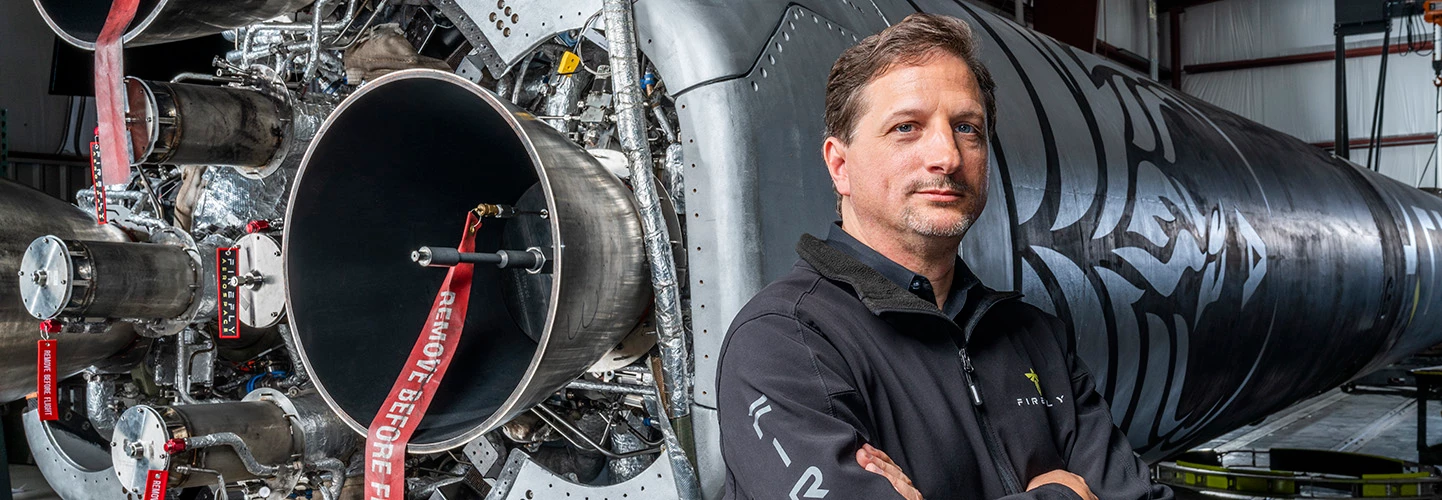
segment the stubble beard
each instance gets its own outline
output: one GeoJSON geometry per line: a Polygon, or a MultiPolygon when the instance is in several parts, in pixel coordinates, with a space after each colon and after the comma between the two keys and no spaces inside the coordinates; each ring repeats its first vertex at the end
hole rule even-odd
{"type": "Polygon", "coordinates": [[[901,216],[901,221],[904,226],[915,233],[928,237],[949,238],[963,237],[973,223],[975,218],[969,214],[964,214],[950,223],[937,221],[936,218],[929,218],[922,215],[913,206],[907,206],[902,209],[901,216]]]}

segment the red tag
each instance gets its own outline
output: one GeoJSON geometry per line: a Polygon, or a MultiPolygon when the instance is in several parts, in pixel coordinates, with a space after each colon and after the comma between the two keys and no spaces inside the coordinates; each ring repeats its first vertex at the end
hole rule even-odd
{"type": "Polygon", "coordinates": [[[40,421],[49,421],[58,420],[57,387],[58,382],[56,372],[56,341],[52,339],[38,340],[37,371],[37,405],[40,421]]]}
{"type": "MultiPolygon", "coordinates": [[[[458,264],[449,270],[405,366],[370,426],[367,439],[365,483],[366,489],[365,497],[369,500],[401,499],[405,497],[404,470],[405,447],[423,416],[445,373],[460,339],[467,310],[472,281],[473,264],[458,264]]],[[[468,217],[458,251],[471,253],[474,248],[475,228],[479,227],[479,218],[472,212],[468,217]]]]}
{"type": "Polygon", "coordinates": [[[139,0],[114,0],[96,43],[95,56],[95,93],[97,100],[97,114],[100,131],[100,140],[102,177],[112,183],[124,182],[128,178],[131,154],[131,145],[126,133],[125,110],[126,103],[123,79],[123,37],[137,11],[139,0]]]}
{"type": "Polygon", "coordinates": [[[230,279],[238,276],[238,247],[216,248],[217,289],[218,295],[217,313],[218,317],[218,337],[224,339],[235,339],[240,337],[238,314],[238,296],[239,286],[232,283],[230,279]]]}
{"type": "Polygon", "coordinates": [[[168,480],[168,470],[150,470],[147,475],[147,479],[146,488],[143,496],[143,500],[165,500],[166,494],[166,484],[168,480]]]}
{"type": "Polygon", "coordinates": [[[108,224],[108,209],[104,186],[101,175],[102,170],[99,144],[98,127],[96,132],[95,141],[90,142],[91,154],[91,163],[90,167],[92,192],[94,195],[94,205],[96,220],[101,224],[108,224]]]}

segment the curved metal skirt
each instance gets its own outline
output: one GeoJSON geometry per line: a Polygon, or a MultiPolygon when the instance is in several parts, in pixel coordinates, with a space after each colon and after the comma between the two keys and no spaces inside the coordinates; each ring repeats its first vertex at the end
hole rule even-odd
{"type": "Polygon", "coordinates": [[[339,106],[312,143],[293,189],[284,236],[288,311],[306,365],[328,403],[359,433],[373,418],[402,369],[446,274],[444,269],[418,267],[408,257],[417,247],[456,245],[468,211],[480,203],[506,204],[549,214],[485,220],[477,235],[477,252],[554,246],[550,280],[517,278],[517,271],[477,265],[462,340],[431,407],[412,439],[409,451],[423,453],[452,449],[496,427],[550,395],[583,372],[634,327],[645,308],[648,289],[640,226],[628,189],[594,160],[548,126],[456,75],[432,70],[414,70],[390,74],[366,86],[339,106]]]}
{"type": "MultiPolygon", "coordinates": [[[[132,47],[191,39],[271,19],[297,10],[314,0],[140,0],[136,15],[123,37],[125,46],[132,47]]],[[[105,23],[112,0],[33,0],[45,21],[58,36],[67,43],[86,50],[94,50],[96,41],[105,23]]]]}

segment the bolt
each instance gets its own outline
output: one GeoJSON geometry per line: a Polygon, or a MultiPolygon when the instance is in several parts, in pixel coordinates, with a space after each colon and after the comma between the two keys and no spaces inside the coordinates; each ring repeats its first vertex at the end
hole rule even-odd
{"type": "Polygon", "coordinates": [[[142,442],[128,442],[125,447],[126,454],[132,458],[137,459],[143,458],[145,454],[145,448],[142,442]]]}
{"type": "Polygon", "coordinates": [[[32,282],[39,286],[45,286],[47,279],[47,272],[43,270],[37,270],[32,276],[32,282]]]}

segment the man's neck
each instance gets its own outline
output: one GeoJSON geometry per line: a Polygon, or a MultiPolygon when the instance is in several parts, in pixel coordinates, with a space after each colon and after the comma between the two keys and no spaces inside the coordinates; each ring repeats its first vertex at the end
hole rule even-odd
{"type": "Polygon", "coordinates": [[[887,258],[911,271],[926,277],[930,281],[939,308],[943,307],[951,289],[955,275],[955,262],[960,238],[950,238],[930,237],[910,232],[900,232],[861,222],[855,217],[843,219],[842,229],[854,238],[887,258]]]}

